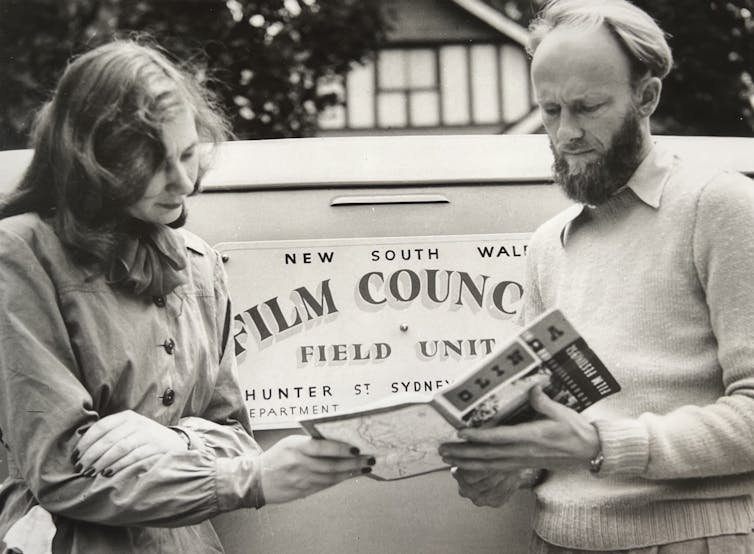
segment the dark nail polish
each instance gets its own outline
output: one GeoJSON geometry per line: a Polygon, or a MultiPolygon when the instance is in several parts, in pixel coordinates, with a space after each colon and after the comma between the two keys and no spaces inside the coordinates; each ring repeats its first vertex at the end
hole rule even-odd
{"type": "Polygon", "coordinates": [[[350,449],[350,453],[355,456],[357,456],[360,454],[360,450],[356,447],[351,447],[350,449]]]}
{"type": "Polygon", "coordinates": [[[83,474],[84,477],[92,477],[96,474],[96,470],[93,468],[88,468],[83,474]]]}
{"type": "Polygon", "coordinates": [[[77,463],[74,468],[74,470],[78,473],[80,473],[82,471],[83,467],[84,466],[80,463],[77,463]]]}
{"type": "Polygon", "coordinates": [[[102,475],[106,477],[111,477],[113,474],[113,470],[108,468],[108,469],[102,471],[102,475]]]}
{"type": "Polygon", "coordinates": [[[367,474],[371,473],[372,469],[371,467],[363,467],[361,470],[361,471],[363,474],[367,474]]]}
{"type": "Polygon", "coordinates": [[[78,462],[80,454],[77,448],[73,452],[72,456],[71,458],[73,463],[74,463],[78,462]]]}
{"type": "Polygon", "coordinates": [[[367,464],[371,466],[375,465],[376,464],[376,460],[374,457],[370,457],[367,461],[367,464]]]}
{"type": "Polygon", "coordinates": [[[81,435],[85,434],[88,429],[89,428],[81,428],[77,430],[77,432],[80,436],[81,435]]]}

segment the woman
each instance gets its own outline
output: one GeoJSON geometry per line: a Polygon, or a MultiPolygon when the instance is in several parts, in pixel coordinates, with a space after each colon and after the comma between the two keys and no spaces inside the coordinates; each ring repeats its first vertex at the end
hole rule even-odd
{"type": "Polygon", "coordinates": [[[230,329],[231,313],[225,275],[218,254],[199,238],[180,228],[186,219],[185,197],[197,191],[205,166],[199,142],[216,143],[227,136],[227,127],[204,91],[187,72],[178,69],[156,50],[130,42],[113,42],[81,56],[66,69],[53,98],[40,112],[33,135],[34,157],[18,188],[0,206],[0,428],[9,459],[9,477],[0,487],[0,538],[37,504],[52,514],[56,529],[52,552],[210,553],[223,551],[208,519],[220,512],[299,498],[368,470],[371,459],[345,444],[292,435],[262,453],[253,439],[237,380],[230,329]]]}

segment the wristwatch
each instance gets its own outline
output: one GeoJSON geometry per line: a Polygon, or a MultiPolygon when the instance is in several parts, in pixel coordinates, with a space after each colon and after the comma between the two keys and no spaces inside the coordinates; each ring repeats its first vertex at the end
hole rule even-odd
{"type": "Polygon", "coordinates": [[[599,473],[602,465],[604,461],[604,456],[601,450],[595,457],[589,460],[590,472],[595,474],[599,473]]]}
{"type": "MultiPolygon", "coordinates": [[[[600,439],[599,445],[599,449],[597,453],[594,457],[589,460],[589,468],[591,473],[596,474],[600,472],[604,459],[600,439]]],[[[596,422],[592,422],[593,427],[597,433],[598,438],[599,440],[599,429],[595,423],[596,422]]]]}

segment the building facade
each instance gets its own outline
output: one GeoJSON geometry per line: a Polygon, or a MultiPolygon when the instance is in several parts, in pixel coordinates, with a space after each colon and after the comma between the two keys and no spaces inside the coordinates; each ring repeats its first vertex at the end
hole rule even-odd
{"type": "Polygon", "coordinates": [[[385,0],[392,25],[386,44],[377,53],[373,61],[355,66],[345,78],[322,83],[322,91],[335,92],[343,101],[343,105],[330,108],[322,114],[319,121],[320,135],[444,133],[524,133],[537,131],[539,124],[529,80],[529,60],[525,50],[529,31],[480,0],[385,0]]]}

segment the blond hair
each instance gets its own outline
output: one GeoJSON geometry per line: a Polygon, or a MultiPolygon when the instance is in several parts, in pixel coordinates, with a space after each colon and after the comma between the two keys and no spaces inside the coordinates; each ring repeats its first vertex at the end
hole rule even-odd
{"type": "Polygon", "coordinates": [[[530,43],[527,50],[532,56],[548,32],[560,26],[574,26],[588,28],[604,26],[613,34],[631,62],[632,76],[635,80],[647,74],[662,79],[670,72],[673,62],[672,53],[663,31],[650,15],[626,0],[549,0],[529,26],[530,34],[530,43]]]}

